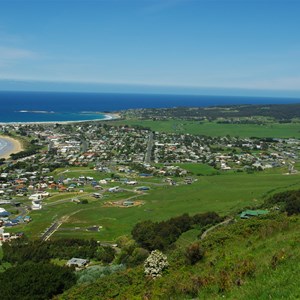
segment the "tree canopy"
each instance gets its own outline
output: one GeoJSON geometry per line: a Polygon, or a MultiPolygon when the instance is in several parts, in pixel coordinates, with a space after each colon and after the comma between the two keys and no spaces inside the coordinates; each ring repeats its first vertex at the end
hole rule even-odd
{"type": "Polygon", "coordinates": [[[68,289],[76,283],[76,278],[72,269],[58,266],[48,263],[38,263],[28,262],[11,268],[0,274],[1,298],[3,300],[14,300],[18,299],[27,300],[39,300],[50,299],[54,296],[61,293],[65,290],[68,289]]]}

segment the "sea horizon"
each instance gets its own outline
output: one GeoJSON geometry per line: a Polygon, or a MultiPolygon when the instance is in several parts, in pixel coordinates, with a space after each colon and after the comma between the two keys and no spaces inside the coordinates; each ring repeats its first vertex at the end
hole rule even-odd
{"type": "Polygon", "coordinates": [[[141,94],[119,93],[72,92],[45,92],[35,91],[31,92],[27,91],[22,92],[18,91],[0,91],[0,101],[1,105],[0,118],[0,123],[34,123],[57,122],[69,122],[99,120],[104,120],[112,118],[107,114],[129,109],[158,108],[183,107],[200,107],[217,106],[238,105],[281,104],[291,104],[300,103],[300,98],[278,97],[229,96],[193,95],[159,94],[141,94]]]}

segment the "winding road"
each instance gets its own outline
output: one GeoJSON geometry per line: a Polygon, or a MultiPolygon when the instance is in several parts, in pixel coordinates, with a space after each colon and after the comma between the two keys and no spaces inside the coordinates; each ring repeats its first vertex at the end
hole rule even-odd
{"type": "Polygon", "coordinates": [[[200,240],[203,240],[208,234],[208,233],[212,231],[218,227],[226,225],[228,225],[233,219],[234,218],[230,218],[225,220],[224,221],[213,226],[208,229],[204,232],[203,233],[201,236],[200,240]]]}

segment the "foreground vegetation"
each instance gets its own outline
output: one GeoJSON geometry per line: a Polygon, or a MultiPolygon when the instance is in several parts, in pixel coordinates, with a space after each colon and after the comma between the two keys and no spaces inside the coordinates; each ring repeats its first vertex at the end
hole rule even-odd
{"type": "Polygon", "coordinates": [[[187,258],[187,253],[191,246],[187,248],[177,248],[166,253],[169,261],[169,268],[162,276],[154,280],[144,275],[143,267],[141,266],[101,278],[91,284],[76,286],[65,293],[60,299],[124,299],[177,299],[216,299],[220,298],[233,299],[298,299],[300,295],[297,283],[297,270],[299,266],[300,251],[298,246],[299,240],[297,233],[300,228],[300,219],[296,217],[288,217],[282,214],[272,214],[258,219],[242,220],[224,227],[220,227],[216,229],[202,241],[196,240],[192,246],[197,249],[197,243],[203,250],[204,255],[198,255],[198,261],[192,263],[187,258]]]}
{"type": "Polygon", "coordinates": [[[57,266],[49,263],[43,263],[45,262],[37,263],[28,262],[9,269],[0,274],[1,292],[1,299],[9,300],[20,299],[28,300],[30,299],[37,300],[50,299],[54,296],[61,293],[66,289],[68,289],[75,284],[76,280],[75,274],[69,268],[57,266]]]}

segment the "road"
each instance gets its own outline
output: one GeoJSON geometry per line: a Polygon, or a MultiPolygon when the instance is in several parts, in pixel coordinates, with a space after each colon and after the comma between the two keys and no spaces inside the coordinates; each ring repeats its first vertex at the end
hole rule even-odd
{"type": "Polygon", "coordinates": [[[28,211],[26,207],[22,206],[21,206],[17,208],[18,212],[19,215],[23,217],[27,215],[28,213],[28,211]]]}
{"type": "Polygon", "coordinates": [[[54,232],[61,226],[62,222],[63,221],[58,221],[54,223],[46,230],[46,232],[42,235],[41,240],[43,241],[47,241],[54,232]]]}
{"type": "Polygon", "coordinates": [[[42,242],[43,241],[46,241],[53,235],[55,231],[57,231],[60,226],[69,219],[72,215],[76,214],[81,211],[86,210],[89,208],[84,208],[86,209],[81,209],[70,214],[62,217],[60,220],[58,220],[51,224],[51,225],[45,232],[41,237],[42,242]]]}
{"type": "Polygon", "coordinates": [[[232,218],[228,218],[230,219],[226,219],[226,220],[211,227],[204,232],[202,233],[204,234],[202,234],[200,239],[202,240],[206,237],[208,233],[212,231],[218,227],[222,226],[227,225],[234,219],[232,218]]]}
{"type": "Polygon", "coordinates": [[[151,162],[151,155],[154,142],[153,139],[153,132],[151,131],[149,135],[147,146],[147,148],[145,156],[144,162],[148,164],[151,162]]]}
{"type": "Polygon", "coordinates": [[[81,142],[81,152],[83,153],[87,151],[88,147],[88,141],[84,139],[82,139],[81,142]]]}

